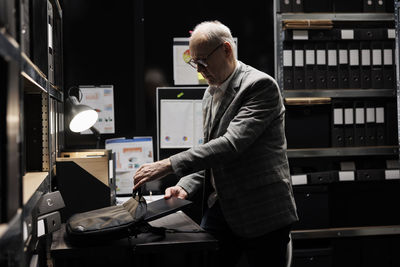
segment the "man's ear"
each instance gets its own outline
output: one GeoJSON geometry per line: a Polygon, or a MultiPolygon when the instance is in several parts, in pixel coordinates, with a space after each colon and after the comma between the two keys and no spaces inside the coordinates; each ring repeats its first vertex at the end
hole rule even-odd
{"type": "Polygon", "coordinates": [[[233,54],[233,50],[231,44],[229,42],[225,41],[223,45],[223,48],[226,55],[228,56],[232,54],[233,54]]]}

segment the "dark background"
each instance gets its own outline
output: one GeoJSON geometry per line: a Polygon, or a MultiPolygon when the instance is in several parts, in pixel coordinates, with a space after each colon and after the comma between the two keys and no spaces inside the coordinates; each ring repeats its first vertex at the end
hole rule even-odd
{"type": "MultiPolygon", "coordinates": [[[[273,40],[273,1],[255,1],[239,6],[229,1],[204,1],[198,2],[141,0],[127,1],[61,0],[63,15],[64,85],[65,97],[70,86],[110,84],[114,85],[115,125],[116,133],[103,135],[101,145],[104,146],[104,140],[110,138],[152,135],[155,144],[156,133],[155,88],[159,86],[173,86],[173,64],[172,45],[174,37],[189,37],[189,32],[200,22],[207,20],[219,20],[230,28],[233,36],[238,38],[238,59],[268,73],[273,76],[274,57],[273,40]]],[[[83,136],[66,132],[66,148],[74,149],[95,147],[95,138],[91,136],[83,136]]]]}

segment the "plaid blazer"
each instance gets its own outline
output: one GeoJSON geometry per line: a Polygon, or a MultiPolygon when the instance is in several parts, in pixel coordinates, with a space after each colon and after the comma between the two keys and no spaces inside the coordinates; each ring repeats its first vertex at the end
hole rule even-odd
{"type": "Polygon", "coordinates": [[[207,89],[203,98],[203,118],[204,144],[198,146],[170,157],[173,170],[178,177],[182,177],[177,184],[187,191],[190,197],[201,188],[205,179],[210,179],[210,171],[212,167],[217,192],[222,211],[227,222],[233,231],[239,235],[247,237],[255,237],[288,225],[298,220],[291,184],[288,161],[286,151],[286,141],[284,129],[284,116],[285,110],[278,86],[274,79],[266,74],[240,62],[240,66],[232,78],[222,99],[213,121],[210,122],[210,106],[212,98],[207,89]]]}

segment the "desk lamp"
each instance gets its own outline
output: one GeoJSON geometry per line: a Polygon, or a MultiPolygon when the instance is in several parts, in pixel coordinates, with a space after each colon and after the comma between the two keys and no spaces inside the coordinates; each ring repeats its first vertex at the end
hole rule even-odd
{"type": "Polygon", "coordinates": [[[69,129],[73,132],[81,132],[86,130],[93,126],[96,122],[98,118],[98,113],[93,109],[86,105],[80,104],[75,96],[69,96],[66,101],[67,112],[70,119],[69,124],[69,129]]]}
{"type": "Polygon", "coordinates": [[[96,122],[98,118],[98,113],[93,109],[86,105],[84,105],[79,102],[77,97],[70,95],[70,91],[73,87],[68,90],[68,97],[66,101],[67,118],[69,129],[73,132],[78,133],[89,129],[93,132],[96,137],[97,141],[96,148],[99,148],[100,135],[99,131],[93,126],[96,122]]]}

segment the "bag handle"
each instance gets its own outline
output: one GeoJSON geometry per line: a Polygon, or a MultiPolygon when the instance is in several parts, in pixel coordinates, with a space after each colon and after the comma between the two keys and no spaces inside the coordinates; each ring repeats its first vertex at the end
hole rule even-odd
{"type": "Polygon", "coordinates": [[[132,196],[133,198],[137,195],[140,197],[144,196],[143,195],[140,189],[139,188],[137,189],[132,191],[132,196]]]}

